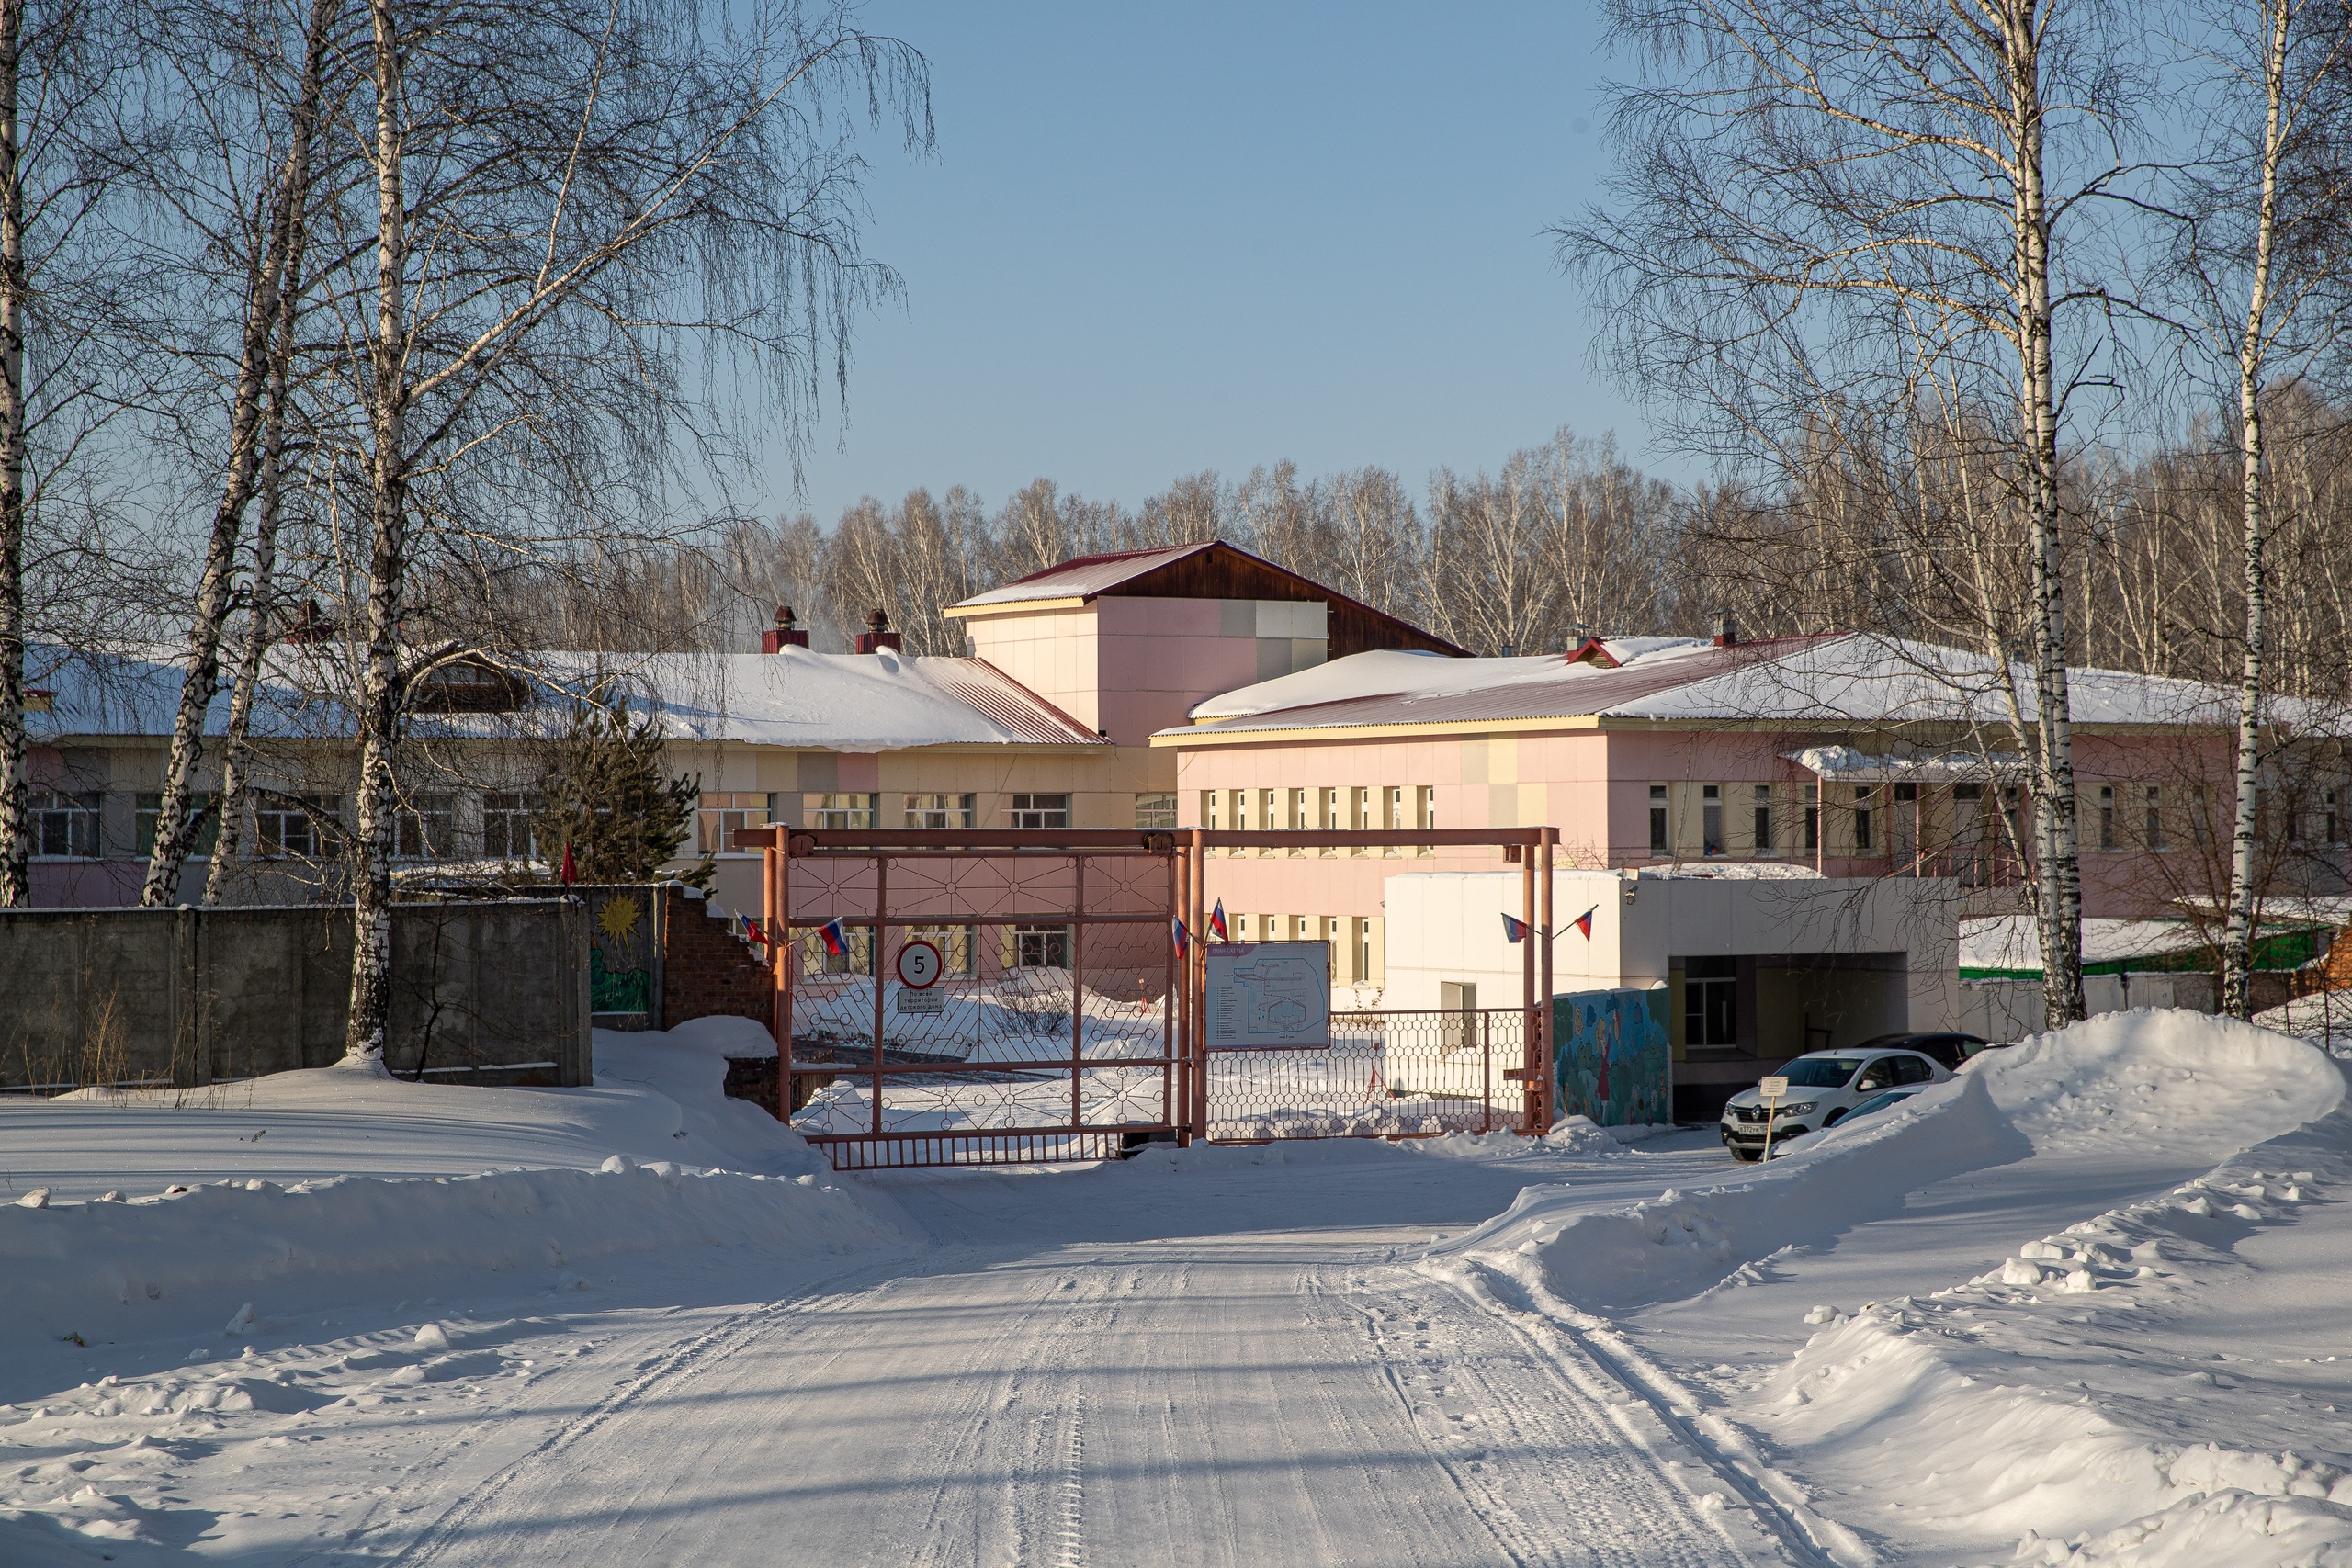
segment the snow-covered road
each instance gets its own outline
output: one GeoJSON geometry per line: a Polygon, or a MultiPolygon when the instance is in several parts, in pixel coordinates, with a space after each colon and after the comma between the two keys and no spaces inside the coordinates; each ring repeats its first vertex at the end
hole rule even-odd
{"type": "MultiPolygon", "coordinates": [[[[659,1371],[551,1425],[546,1439],[422,1531],[407,1561],[440,1564],[751,1562],[787,1539],[800,1560],[845,1563],[1733,1563],[1784,1560],[1723,1496],[1727,1489],[1593,1368],[1583,1377],[1511,1320],[1396,1260],[1429,1239],[1432,1192],[1385,1189],[1350,1200],[1347,1164],[1314,1163],[1290,1195],[1315,1218],[1353,1210],[1352,1228],[1197,1234],[1228,1193],[1216,1181],[1148,1184],[1113,1217],[1075,1192],[1039,1213],[1035,1177],[901,1179],[893,1194],[938,1245],[911,1273],[695,1321],[673,1347],[614,1346],[628,1361],[659,1361],[659,1371]],[[1411,1226],[1369,1224],[1386,1198],[1416,1212],[1411,1226]],[[1052,1228],[1129,1234],[1069,1242],[1039,1235],[1052,1228]]],[[[1444,1219],[1475,1220],[1476,1199],[1444,1219]]]]}

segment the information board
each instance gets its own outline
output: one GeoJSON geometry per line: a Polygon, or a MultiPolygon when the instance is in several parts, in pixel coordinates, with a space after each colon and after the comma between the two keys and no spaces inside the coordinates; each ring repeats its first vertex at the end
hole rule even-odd
{"type": "Polygon", "coordinates": [[[1252,1050],[1326,1047],[1329,1043],[1329,943],[1322,942],[1283,942],[1252,943],[1208,943],[1204,950],[1205,987],[1204,1007],[1205,1043],[1210,1050],[1252,1050]]]}

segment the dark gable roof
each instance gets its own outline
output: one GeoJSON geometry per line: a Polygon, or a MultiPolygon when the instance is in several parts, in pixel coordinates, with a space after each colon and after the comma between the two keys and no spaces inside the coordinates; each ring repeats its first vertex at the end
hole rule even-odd
{"type": "Polygon", "coordinates": [[[1076,558],[962,602],[973,608],[1056,597],[1134,597],[1327,603],[1330,658],[1378,649],[1412,649],[1465,658],[1466,649],[1230,544],[1220,541],[1076,558]]]}

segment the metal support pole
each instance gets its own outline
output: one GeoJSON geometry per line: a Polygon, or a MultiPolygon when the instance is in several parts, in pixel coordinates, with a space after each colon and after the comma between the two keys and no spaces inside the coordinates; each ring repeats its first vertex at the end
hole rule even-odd
{"type": "Polygon", "coordinates": [[[1543,1130],[1547,1132],[1558,1114],[1555,1089],[1554,1026],[1555,1019],[1553,928],[1556,916],[1555,895],[1555,864],[1558,829],[1546,827],[1540,851],[1541,874],[1538,885],[1539,930],[1545,936],[1539,960],[1539,1037],[1538,1062],[1543,1130]]]}
{"type": "Polygon", "coordinates": [[[1184,914],[1189,901],[1190,863],[1171,834],[1168,864],[1169,908],[1171,926],[1167,937],[1167,982],[1163,996],[1163,1056],[1171,1059],[1164,1068],[1163,1117],[1178,1129],[1179,1145],[1190,1144],[1190,1072],[1180,1067],[1178,1046],[1190,1018],[1183,1006],[1186,988],[1182,983],[1193,940],[1184,914]],[[1184,954],[1180,958],[1174,942],[1174,924],[1182,924],[1187,933],[1184,954]]]}
{"type": "Polygon", "coordinates": [[[1083,1077],[1082,1040],[1085,914],[1085,857],[1081,852],[1071,856],[1074,877],[1073,912],[1080,918],[1070,927],[1070,951],[1069,955],[1072,986],[1071,1032],[1070,1125],[1074,1128],[1083,1126],[1081,1085],[1083,1077]]]}
{"type": "Polygon", "coordinates": [[[1491,1013],[1483,1010],[1479,1015],[1480,1037],[1480,1055],[1482,1069],[1482,1103],[1481,1133],[1492,1132],[1492,1088],[1491,1013]]]}
{"type": "MultiPolygon", "coordinates": [[[[1536,859],[1532,847],[1523,847],[1521,853],[1522,878],[1522,921],[1529,934],[1522,942],[1522,1066],[1530,1079],[1522,1084],[1522,1123],[1533,1121],[1540,1116],[1539,1086],[1532,1079],[1539,1056],[1536,997],[1538,949],[1548,947],[1551,932],[1538,923],[1536,859]]],[[[1535,1125],[1527,1130],[1536,1134],[1546,1130],[1535,1125]]]]}
{"type": "Polygon", "coordinates": [[[1206,938],[1204,928],[1205,889],[1205,846],[1204,830],[1195,828],[1189,836],[1188,855],[1191,866],[1188,923],[1193,934],[1190,962],[1187,965],[1187,1012],[1190,1024],[1188,1048],[1193,1085],[1192,1096],[1192,1136],[1204,1140],[1208,1127],[1209,1078],[1205,1038],[1204,997],[1206,938]]]}
{"type": "Polygon", "coordinates": [[[873,1037],[871,1054],[871,1132],[877,1136],[883,1132],[883,1086],[885,1015],[883,944],[885,929],[882,919],[887,913],[887,854],[876,854],[875,919],[871,922],[869,958],[873,993],[873,1037]]]}

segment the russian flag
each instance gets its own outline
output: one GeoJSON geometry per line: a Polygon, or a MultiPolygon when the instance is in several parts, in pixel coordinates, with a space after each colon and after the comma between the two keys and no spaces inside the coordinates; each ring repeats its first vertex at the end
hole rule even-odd
{"type": "Polygon", "coordinates": [[[847,951],[847,937],[842,919],[838,917],[817,930],[829,955],[843,955],[847,951]]]}
{"type": "Polygon", "coordinates": [[[1209,932],[1217,942],[1230,942],[1227,921],[1220,897],[1216,903],[1208,921],[1209,932]]]}
{"type": "Polygon", "coordinates": [[[1588,942],[1591,939],[1593,919],[1598,908],[1597,905],[1576,919],[1573,923],[1588,942]]]}
{"type": "Polygon", "coordinates": [[[1185,956],[1189,950],[1189,932],[1181,919],[1171,920],[1171,936],[1175,953],[1180,957],[1185,956]]]}
{"type": "Polygon", "coordinates": [[[1521,942],[1530,933],[1531,929],[1528,924],[1505,912],[1501,916],[1504,931],[1508,942],[1514,944],[1521,942]]]}
{"type": "Polygon", "coordinates": [[[757,944],[765,945],[767,940],[759,923],[751,916],[745,914],[738,917],[744,933],[750,941],[757,944]]]}

